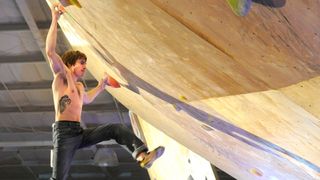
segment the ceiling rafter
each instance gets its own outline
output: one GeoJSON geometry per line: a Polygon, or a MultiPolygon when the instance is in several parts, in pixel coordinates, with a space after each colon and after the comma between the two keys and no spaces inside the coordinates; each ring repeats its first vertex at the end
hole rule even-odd
{"type": "MultiPolygon", "coordinates": [[[[0,106],[0,113],[10,113],[21,112],[22,111],[23,113],[36,112],[50,112],[54,111],[54,109],[53,105],[49,105],[51,106],[20,106],[21,111],[20,111],[18,107],[14,106],[10,106],[8,107],[4,106],[0,106]]],[[[104,104],[96,104],[84,105],[83,107],[83,111],[92,111],[99,112],[97,111],[108,112],[116,112],[117,110],[114,103],[108,103],[104,104]]],[[[120,105],[119,108],[121,112],[127,112],[128,110],[122,105],[120,105]]]]}
{"type": "Polygon", "coordinates": [[[0,64],[9,63],[34,63],[39,62],[44,63],[45,61],[45,59],[42,54],[41,51],[37,51],[39,52],[33,52],[28,54],[20,55],[4,55],[0,56],[0,64]]]}
{"type": "MultiPolygon", "coordinates": [[[[3,31],[20,31],[29,30],[29,27],[27,23],[25,22],[20,22],[18,23],[0,23],[0,32],[3,31]]],[[[49,21],[37,21],[39,22],[35,22],[38,28],[41,29],[49,29],[51,22],[49,21]]]]}
{"type": "MultiPolygon", "coordinates": [[[[41,141],[7,141],[9,142],[4,141],[0,142],[0,147],[3,148],[9,148],[18,147],[22,148],[25,147],[52,147],[52,140],[43,140],[41,141]]],[[[104,141],[99,143],[98,145],[114,145],[118,144],[113,140],[110,140],[108,141],[104,141]]]]}
{"type": "Polygon", "coordinates": [[[35,40],[39,47],[44,58],[48,58],[46,57],[45,46],[45,42],[43,38],[35,20],[27,3],[26,0],[15,0],[15,2],[17,6],[24,18],[35,40]]]}
{"type": "MultiPolygon", "coordinates": [[[[10,90],[29,90],[46,89],[50,89],[52,84],[52,81],[50,80],[45,80],[45,81],[27,82],[11,82],[5,83],[6,86],[5,88],[1,83],[0,86],[0,91],[2,90],[6,90],[6,87],[10,90]]],[[[85,80],[85,85],[89,88],[95,87],[98,83],[96,80],[85,80]]]]}

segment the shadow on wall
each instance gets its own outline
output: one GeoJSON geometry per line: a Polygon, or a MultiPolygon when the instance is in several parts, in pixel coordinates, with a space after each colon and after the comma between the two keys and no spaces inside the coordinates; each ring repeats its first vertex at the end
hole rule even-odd
{"type": "Polygon", "coordinates": [[[283,7],[286,3],[286,0],[252,0],[253,2],[264,5],[265,6],[267,6],[275,8],[279,8],[283,7]]]}

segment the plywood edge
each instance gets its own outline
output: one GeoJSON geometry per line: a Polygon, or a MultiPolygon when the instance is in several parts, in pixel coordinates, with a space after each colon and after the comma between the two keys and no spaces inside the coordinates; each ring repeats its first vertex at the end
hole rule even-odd
{"type": "Polygon", "coordinates": [[[304,109],[318,118],[318,122],[320,123],[320,99],[319,101],[320,93],[320,76],[317,76],[317,77],[304,81],[301,82],[287,87],[279,89],[281,92],[294,102],[304,108],[304,109]]]}

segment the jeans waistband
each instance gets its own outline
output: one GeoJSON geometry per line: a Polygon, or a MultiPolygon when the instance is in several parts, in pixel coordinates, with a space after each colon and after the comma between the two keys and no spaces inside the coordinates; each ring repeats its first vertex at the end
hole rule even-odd
{"type": "Polygon", "coordinates": [[[57,122],[53,123],[53,126],[60,127],[80,127],[80,122],[74,121],[68,121],[62,120],[64,121],[59,120],[61,121],[55,121],[57,122]]]}

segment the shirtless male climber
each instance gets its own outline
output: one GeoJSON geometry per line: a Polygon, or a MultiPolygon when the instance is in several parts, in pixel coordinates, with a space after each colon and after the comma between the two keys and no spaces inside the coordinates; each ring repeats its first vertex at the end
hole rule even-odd
{"type": "Polygon", "coordinates": [[[57,37],[57,23],[61,14],[60,7],[63,8],[61,4],[57,3],[51,6],[52,18],[51,25],[46,40],[46,52],[54,78],[52,85],[52,89],[54,101],[55,113],[55,122],[53,125],[53,170],[51,179],[59,180],[63,180],[67,179],[72,159],[77,149],[87,147],[98,143],[102,141],[113,139],[118,143],[127,147],[132,153],[133,158],[137,160],[141,167],[149,168],[155,160],[161,156],[165,148],[161,146],[152,151],[148,151],[146,145],[125,126],[121,124],[107,124],[92,128],[84,129],[80,126],[80,122],[83,104],[87,104],[92,102],[98,94],[105,90],[105,86],[109,85],[107,80],[108,76],[99,81],[98,85],[90,91],[86,92],[82,83],[77,81],[84,76],[86,69],[86,55],[78,51],[66,51],[61,57],[55,52],[57,37]]]}

